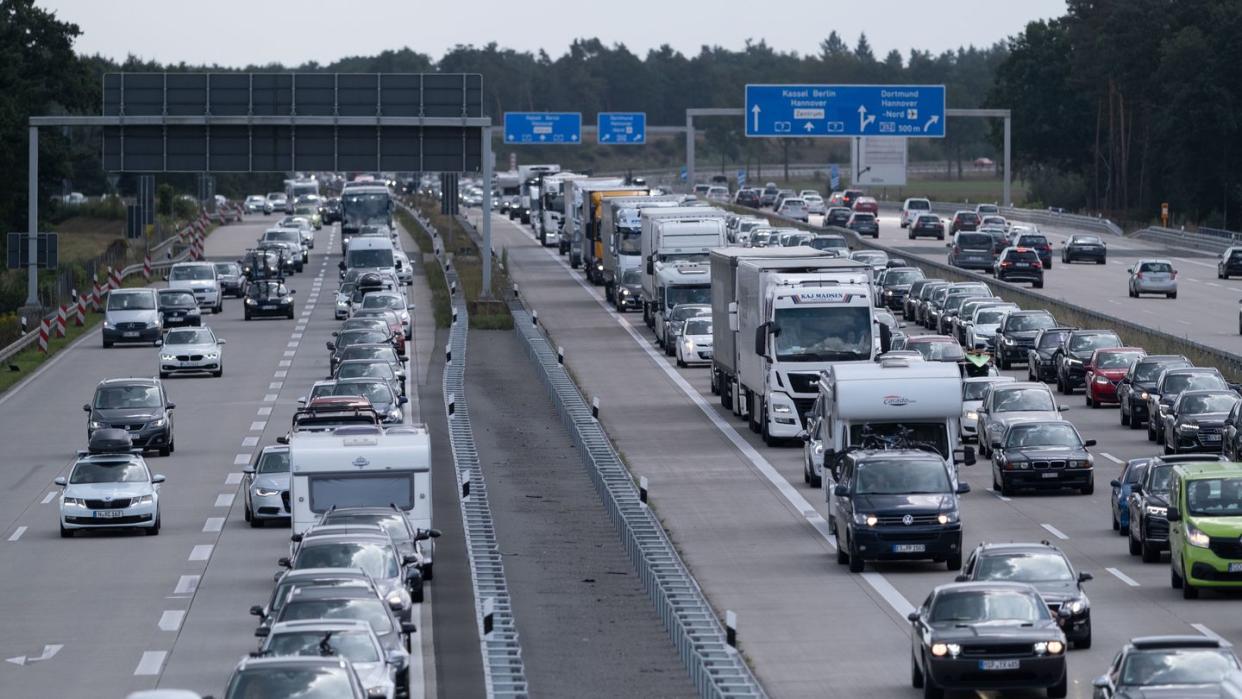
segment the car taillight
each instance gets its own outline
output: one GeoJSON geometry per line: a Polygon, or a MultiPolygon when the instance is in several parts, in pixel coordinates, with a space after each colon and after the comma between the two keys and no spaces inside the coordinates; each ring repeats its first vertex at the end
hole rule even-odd
{"type": "Polygon", "coordinates": [[[1175,271],[1174,270],[1171,274],[1171,278],[1175,280],[1177,278],[1177,274],[1179,274],[1175,271]]]}
{"type": "Polygon", "coordinates": [[[1043,251],[1051,251],[1051,245],[1049,244],[1044,244],[1040,246],[1039,245],[1039,249],[1043,251]]]}
{"type": "Polygon", "coordinates": [[[1000,264],[1001,269],[1002,268],[1007,268],[1012,266],[1012,263],[1008,261],[1005,261],[1000,264]]]}
{"type": "Polygon", "coordinates": [[[1038,260],[1034,260],[1034,268],[1038,269],[1042,269],[1042,262],[1038,260]]]}

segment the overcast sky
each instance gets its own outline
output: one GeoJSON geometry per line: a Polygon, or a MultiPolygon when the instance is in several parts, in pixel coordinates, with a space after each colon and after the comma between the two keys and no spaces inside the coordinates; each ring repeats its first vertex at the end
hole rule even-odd
{"type": "Polygon", "coordinates": [[[600,0],[474,0],[467,2],[412,0],[171,0],[36,0],[38,4],[79,25],[83,32],[76,45],[79,52],[123,59],[129,54],[162,62],[238,66],[276,62],[291,66],[311,60],[326,63],[347,55],[369,55],[406,46],[437,59],[454,45],[496,42],[503,47],[561,55],[573,39],[597,37],[609,44],[622,42],[639,56],[665,43],[691,55],[705,44],[739,50],[747,39],[763,39],[779,50],[813,54],[827,33],[835,29],[852,47],[861,32],[865,32],[878,58],[895,48],[906,56],[912,48],[937,52],[971,44],[983,47],[1020,31],[1028,21],[1064,14],[1065,0],[869,0],[766,3],[753,0],[627,0],[608,2],[600,0]]]}

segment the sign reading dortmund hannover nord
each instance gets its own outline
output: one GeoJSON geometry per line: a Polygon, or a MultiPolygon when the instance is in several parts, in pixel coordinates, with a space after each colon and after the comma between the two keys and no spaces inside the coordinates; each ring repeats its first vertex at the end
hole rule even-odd
{"type": "Polygon", "coordinates": [[[917,137],[940,138],[945,136],[945,89],[942,85],[748,85],[745,89],[745,111],[746,135],[750,137],[917,137]]]}

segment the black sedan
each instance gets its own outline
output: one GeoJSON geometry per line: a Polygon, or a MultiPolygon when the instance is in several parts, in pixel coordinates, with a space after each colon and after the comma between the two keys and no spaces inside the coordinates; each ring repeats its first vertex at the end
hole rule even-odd
{"type": "Polygon", "coordinates": [[[248,321],[256,317],[284,317],[290,319],[294,318],[294,310],[293,295],[297,292],[287,288],[282,280],[278,279],[256,281],[248,284],[243,301],[244,309],[244,319],[248,321]]]}
{"type": "Polygon", "coordinates": [[[374,330],[358,329],[340,332],[333,340],[325,343],[330,353],[330,372],[334,372],[338,362],[342,360],[344,351],[353,345],[370,344],[382,344],[392,347],[391,340],[387,333],[374,330]]]}
{"type": "Polygon", "coordinates": [[[1042,421],[1026,421],[1014,423],[1004,434],[1000,447],[992,450],[993,461],[992,472],[993,489],[1007,496],[1012,494],[1019,488],[1044,489],[1073,488],[1088,496],[1094,491],[1093,457],[1086,450],[1096,444],[1094,440],[1083,440],[1072,423],[1062,420],[1042,421]]]}
{"type": "Polygon", "coordinates": [[[1164,424],[1164,450],[1167,455],[1185,451],[1204,452],[1215,452],[1221,450],[1224,422],[1240,398],[1231,390],[1195,390],[1182,392],[1174,403],[1169,413],[1163,416],[1164,424]]]}
{"type": "Polygon", "coordinates": [[[1124,346],[1117,334],[1110,330],[1076,330],[1066,335],[1057,351],[1055,359],[1057,375],[1056,382],[1058,391],[1064,394],[1071,394],[1079,387],[1085,385],[1085,364],[1091,360],[1095,350],[1124,346]]]}
{"type": "Polygon", "coordinates": [[[1040,330],[1035,336],[1033,346],[1027,351],[1028,380],[1050,382],[1056,379],[1055,352],[1063,340],[1074,328],[1053,327],[1040,330]]]}
{"type": "Polygon", "coordinates": [[[845,207],[833,207],[828,210],[824,220],[824,226],[846,227],[853,213],[852,209],[845,207]]]}
{"type": "Polygon", "coordinates": [[[283,263],[281,254],[282,250],[270,249],[249,249],[239,261],[242,268],[242,273],[245,279],[252,282],[259,279],[269,279],[281,276],[281,271],[283,263]]]}
{"type": "Polygon", "coordinates": [[[1157,697],[1203,697],[1232,696],[1221,691],[1222,682],[1239,670],[1240,664],[1229,643],[1222,639],[1199,635],[1155,636],[1135,638],[1123,647],[1109,668],[1109,672],[1093,681],[1093,698],[1098,699],[1157,697]]]}
{"type": "Polygon", "coordinates": [[[1147,406],[1149,392],[1154,391],[1159,378],[1164,368],[1187,367],[1193,366],[1186,357],[1179,355],[1148,355],[1133,363],[1117,387],[1117,396],[1119,404],[1120,424],[1131,429],[1140,429],[1147,420],[1147,406]]]}
{"type": "Polygon", "coordinates": [[[1038,591],[1026,584],[999,582],[943,584],[935,588],[921,607],[907,616],[912,624],[912,686],[924,690],[924,697],[943,698],[945,690],[1047,689],[1048,696],[1057,699],[1067,696],[1066,638],[1038,591]]]}
{"type": "Polygon", "coordinates": [[[164,328],[169,328],[187,326],[202,326],[201,312],[193,292],[186,289],[160,289],[158,293],[158,305],[164,328]]]}
{"type": "Polygon", "coordinates": [[[908,234],[908,238],[912,240],[918,237],[934,237],[940,240],[945,239],[945,227],[943,222],[937,215],[931,214],[921,214],[915,220],[913,224],[909,226],[908,234]]]}
{"type": "Polygon", "coordinates": [[[998,281],[1019,282],[1031,282],[1034,288],[1042,288],[1044,284],[1044,277],[1043,266],[1037,254],[1034,250],[1022,248],[1007,248],[1002,250],[993,267],[993,273],[998,281]]]}
{"type": "Polygon", "coordinates": [[[1066,264],[1078,261],[1090,261],[1100,264],[1106,264],[1107,249],[1106,245],[1098,236],[1090,235],[1074,235],[1062,243],[1061,261],[1066,264]]]}
{"type": "Polygon", "coordinates": [[[1090,602],[1082,587],[1083,583],[1093,579],[1091,573],[1075,571],[1067,556],[1058,548],[1046,542],[1038,543],[983,543],[976,547],[968,557],[962,574],[957,577],[957,582],[980,582],[985,581],[1016,582],[1028,584],[1037,590],[1055,616],[1069,642],[1077,649],[1090,648],[1092,640],[1090,602]]]}
{"type": "Polygon", "coordinates": [[[214,262],[222,294],[228,294],[239,298],[243,296],[245,280],[242,268],[238,262],[214,262]]]}
{"type": "Polygon", "coordinates": [[[1242,248],[1232,247],[1223,252],[1218,262],[1217,269],[1217,275],[1219,279],[1227,279],[1233,276],[1242,275],[1242,248]]]}

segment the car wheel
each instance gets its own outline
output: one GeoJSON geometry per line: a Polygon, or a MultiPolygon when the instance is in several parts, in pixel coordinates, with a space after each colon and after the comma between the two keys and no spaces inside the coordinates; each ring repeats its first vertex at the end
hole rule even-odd
{"type": "Polygon", "coordinates": [[[944,689],[935,684],[933,679],[930,673],[925,673],[924,678],[923,695],[924,699],[943,699],[945,693],[944,689]]]}
{"type": "Polygon", "coordinates": [[[102,343],[103,348],[109,348],[113,347],[113,342],[105,339],[102,343]]]}
{"type": "Polygon", "coordinates": [[[161,526],[161,518],[159,513],[157,510],[155,520],[152,526],[144,530],[144,534],[148,536],[154,536],[159,534],[161,526]]]}
{"type": "Polygon", "coordinates": [[[59,528],[61,538],[72,538],[76,534],[75,530],[67,529],[61,524],[59,528]]]}
{"type": "Polygon", "coordinates": [[[1080,491],[1084,495],[1092,495],[1094,492],[1094,479],[1092,478],[1087,485],[1083,486],[1080,491]]]}
{"type": "Polygon", "coordinates": [[[1184,581],[1181,575],[1179,575],[1176,569],[1173,565],[1170,565],[1170,575],[1171,587],[1174,589],[1182,589],[1184,586],[1184,581]]]}
{"type": "MultiPolygon", "coordinates": [[[[839,537],[837,543],[836,560],[838,564],[843,565],[849,563],[850,557],[844,546],[844,544],[839,537]]],[[[836,520],[830,520],[830,522],[834,522],[836,520]]]]}
{"type": "Polygon", "coordinates": [[[1199,599],[1199,588],[1188,581],[1183,579],[1183,583],[1181,587],[1183,599],[1190,600],[1199,599]]]}
{"type": "Polygon", "coordinates": [[[162,379],[167,379],[170,375],[166,372],[161,371],[160,373],[159,371],[159,378],[162,379]]]}
{"type": "Polygon", "coordinates": [[[962,560],[961,553],[959,552],[946,557],[946,568],[950,571],[956,571],[961,569],[962,565],[962,560]]]}
{"type": "Polygon", "coordinates": [[[418,603],[423,603],[425,599],[425,595],[423,587],[420,583],[415,589],[411,591],[411,598],[413,602],[418,603]]]}
{"type": "Polygon", "coordinates": [[[249,311],[245,311],[244,314],[244,320],[246,321],[250,321],[251,319],[251,315],[249,311]]]}
{"type": "Polygon", "coordinates": [[[676,365],[681,368],[687,367],[687,364],[683,361],[681,357],[680,352],[678,352],[676,360],[676,365]]]}
{"type": "Polygon", "coordinates": [[[217,378],[221,377],[223,373],[223,369],[222,368],[218,370],[213,372],[212,373],[213,377],[217,378]]]}
{"type": "Polygon", "coordinates": [[[1051,699],[1064,699],[1068,693],[1068,679],[1067,674],[1064,674],[1058,683],[1052,686],[1047,689],[1047,696],[1051,699]]]}
{"type": "Polygon", "coordinates": [[[1013,496],[1014,492],[1014,488],[1006,482],[1003,476],[1001,478],[1001,494],[1007,497],[1013,496]]]}
{"type": "Polygon", "coordinates": [[[1096,261],[1098,265],[1102,265],[1106,264],[1106,258],[1103,257],[1096,261]]]}
{"type": "Polygon", "coordinates": [[[287,319],[294,319],[295,315],[293,311],[291,309],[287,315],[287,319]]]}
{"type": "Polygon", "coordinates": [[[1177,297],[1177,292],[1173,292],[1169,294],[1166,296],[1170,299],[1176,299],[1177,297]]]}
{"type": "Polygon", "coordinates": [[[253,517],[252,512],[250,507],[247,503],[244,507],[244,521],[253,523],[253,517]]]}
{"type": "Polygon", "coordinates": [[[1051,258],[1045,266],[1045,269],[1052,269],[1053,265],[1051,260],[1051,258]]]}
{"type": "Polygon", "coordinates": [[[171,448],[168,446],[162,446],[164,447],[159,447],[158,452],[161,457],[168,457],[171,453],[171,448]]]}
{"type": "Polygon", "coordinates": [[[1128,412],[1120,405],[1118,411],[1120,418],[1120,424],[1123,426],[1131,426],[1131,419],[1128,412]]]}
{"type": "Polygon", "coordinates": [[[918,666],[918,665],[916,660],[912,652],[911,661],[911,683],[913,688],[920,689],[924,687],[924,677],[918,666]]]}
{"type": "Polygon", "coordinates": [[[1036,281],[1038,282],[1033,282],[1033,288],[1038,289],[1042,289],[1044,285],[1043,281],[1036,281]]]}
{"type": "Polygon", "coordinates": [[[1004,370],[1008,370],[1011,365],[1010,361],[1002,352],[998,358],[998,362],[1000,369],[1004,370]]]}
{"type": "MultiPolygon", "coordinates": [[[[213,309],[213,314],[217,315],[222,314],[223,310],[223,303],[221,299],[213,309]]],[[[201,319],[199,324],[201,327],[201,319]]]]}
{"type": "Polygon", "coordinates": [[[1086,407],[1094,409],[1099,405],[1092,400],[1089,387],[1084,393],[1085,403],[1086,407]]]}
{"type": "Polygon", "coordinates": [[[1135,556],[1140,555],[1142,551],[1142,543],[1135,538],[1135,527],[1131,526],[1130,530],[1127,536],[1128,542],[1128,548],[1130,555],[1135,556]]]}
{"type": "Polygon", "coordinates": [[[849,557],[848,568],[851,573],[861,573],[864,569],[864,560],[855,552],[850,549],[849,557]]]}
{"type": "Polygon", "coordinates": [[[1115,510],[1112,510],[1110,516],[1112,528],[1115,532],[1120,530],[1120,523],[1117,514],[1115,510]]]}

